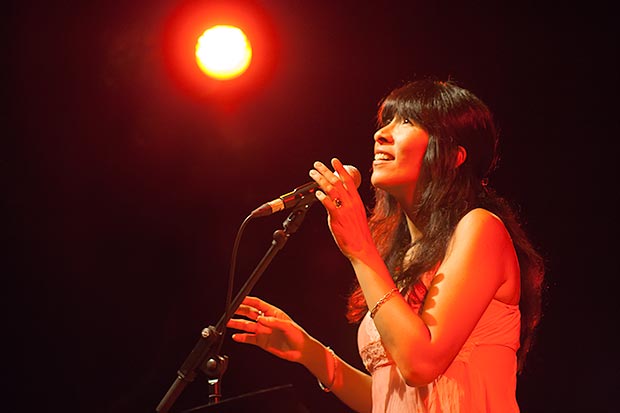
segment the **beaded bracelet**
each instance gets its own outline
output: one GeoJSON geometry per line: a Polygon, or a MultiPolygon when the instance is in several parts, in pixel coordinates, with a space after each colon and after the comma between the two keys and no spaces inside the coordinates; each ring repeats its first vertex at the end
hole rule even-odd
{"type": "Polygon", "coordinates": [[[318,383],[320,388],[325,392],[331,392],[331,389],[335,382],[336,377],[337,359],[337,358],[334,351],[333,351],[329,346],[325,348],[331,353],[333,361],[333,375],[332,373],[331,383],[327,386],[326,386],[317,378],[318,383]]]}
{"type": "Polygon", "coordinates": [[[379,308],[396,293],[400,292],[399,291],[398,288],[394,287],[388,292],[380,299],[378,300],[370,312],[370,318],[374,318],[379,308]]]}

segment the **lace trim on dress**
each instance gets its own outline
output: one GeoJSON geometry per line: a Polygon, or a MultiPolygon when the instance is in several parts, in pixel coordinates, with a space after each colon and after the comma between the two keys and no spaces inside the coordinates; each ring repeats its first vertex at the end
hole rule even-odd
{"type": "Polygon", "coordinates": [[[380,341],[376,341],[369,344],[363,348],[360,352],[361,357],[364,365],[368,372],[372,374],[378,368],[393,364],[393,362],[390,358],[386,352],[384,347],[380,341]]]}

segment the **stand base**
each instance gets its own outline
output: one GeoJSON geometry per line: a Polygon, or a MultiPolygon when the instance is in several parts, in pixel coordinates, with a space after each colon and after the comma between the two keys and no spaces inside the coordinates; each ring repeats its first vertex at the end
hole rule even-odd
{"type": "Polygon", "coordinates": [[[217,403],[198,406],[182,412],[183,413],[309,413],[309,410],[299,402],[293,390],[293,386],[289,384],[258,391],[227,399],[217,403]]]}

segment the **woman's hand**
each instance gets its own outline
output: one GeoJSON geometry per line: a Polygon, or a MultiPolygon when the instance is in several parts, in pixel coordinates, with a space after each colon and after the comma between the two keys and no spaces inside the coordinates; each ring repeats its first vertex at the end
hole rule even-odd
{"type": "Polygon", "coordinates": [[[349,259],[360,258],[365,254],[376,251],[368,226],[366,210],[357,190],[354,180],[348,173],[341,162],[335,157],[331,162],[336,174],[320,162],[314,162],[314,169],[310,171],[310,175],[319,185],[321,190],[316,192],[316,196],[326,209],[328,213],[328,224],[331,232],[341,252],[349,259]]]}
{"type": "Polygon", "coordinates": [[[233,318],[227,323],[228,327],[246,332],[233,334],[232,339],[237,342],[255,345],[274,355],[286,360],[301,363],[305,347],[312,338],[282,310],[256,297],[246,297],[235,313],[248,319],[233,318]]]}

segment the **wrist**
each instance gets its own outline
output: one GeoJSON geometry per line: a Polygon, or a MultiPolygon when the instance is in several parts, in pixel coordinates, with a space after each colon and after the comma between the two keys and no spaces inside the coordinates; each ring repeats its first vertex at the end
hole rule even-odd
{"type": "Polygon", "coordinates": [[[338,365],[338,359],[334,351],[327,345],[326,350],[328,354],[326,354],[326,368],[328,380],[324,383],[319,377],[317,377],[318,385],[323,391],[328,393],[331,392],[333,387],[336,382],[336,377],[338,365]]]}
{"type": "Polygon", "coordinates": [[[363,283],[363,279],[373,278],[374,279],[384,279],[387,281],[392,282],[392,278],[386,265],[378,251],[375,249],[364,254],[349,258],[351,264],[360,282],[363,283]]]}
{"type": "Polygon", "coordinates": [[[354,267],[358,266],[362,266],[373,267],[379,265],[379,266],[385,264],[379,252],[373,243],[366,248],[360,250],[353,254],[347,256],[350,262],[354,267]]]}
{"type": "Polygon", "coordinates": [[[330,392],[337,381],[338,358],[332,349],[315,339],[312,339],[299,362],[306,367],[308,371],[316,377],[322,390],[326,392],[330,392]]]}
{"type": "Polygon", "coordinates": [[[304,350],[300,355],[298,362],[305,367],[314,374],[318,366],[326,348],[323,344],[314,338],[308,335],[306,345],[304,346],[304,350]]]}

